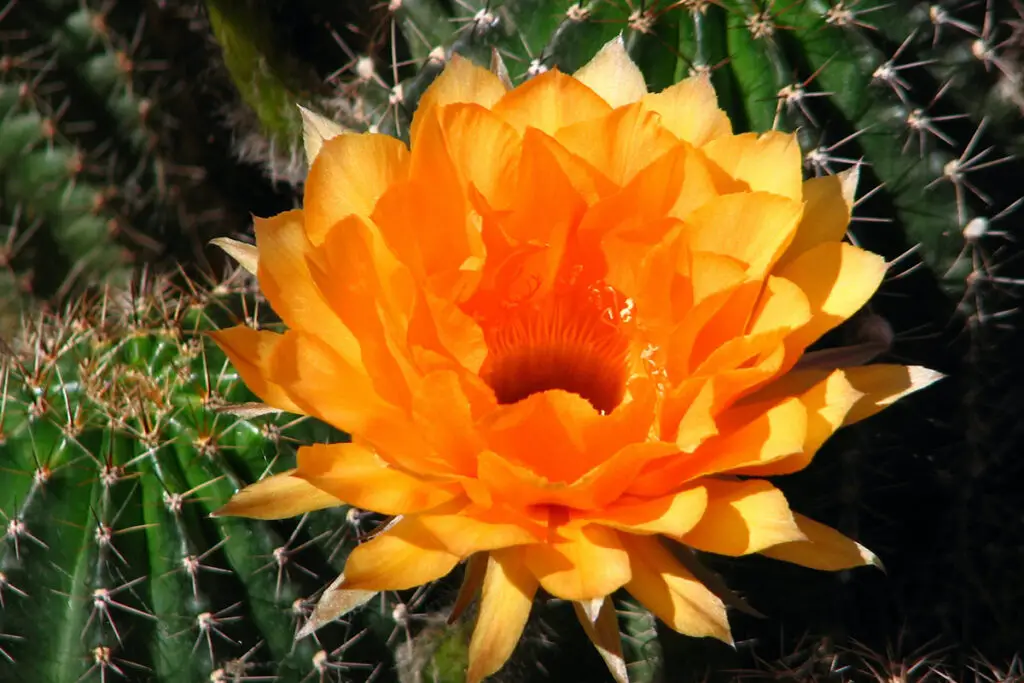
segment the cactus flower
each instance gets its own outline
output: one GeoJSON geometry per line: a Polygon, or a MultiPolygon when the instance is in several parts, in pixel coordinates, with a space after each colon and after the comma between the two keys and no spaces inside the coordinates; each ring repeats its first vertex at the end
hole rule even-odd
{"type": "Polygon", "coordinates": [[[680,633],[732,642],[725,604],[694,575],[692,550],[736,556],[754,553],[820,570],[837,570],[879,562],[866,547],[792,510],[769,478],[803,469],[834,430],[868,416],[939,376],[923,368],[884,364],[844,367],[806,361],[807,347],[860,309],[883,281],[884,259],[843,241],[850,215],[856,175],[802,179],[800,148],[790,133],[734,134],[706,76],[691,77],[659,93],[648,93],[641,73],[615,39],[574,76],[551,70],[518,86],[455,55],[419,102],[407,144],[388,135],[348,133],[306,112],[309,161],[303,208],[255,221],[256,247],[226,241],[223,245],[251,271],[288,329],[282,334],[239,326],[214,335],[249,387],[273,408],[317,417],[351,434],[352,442],[303,447],[294,470],[267,478],[239,492],[220,513],[274,519],[345,503],[395,518],[386,529],[352,551],[344,571],[323,598],[320,622],[364,602],[377,591],[409,589],[444,576],[468,560],[461,604],[476,596],[480,605],[470,648],[468,680],[478,681],[500,669],[516,645],[539,589],[571,603],[617,680],[627,680],[610,594],[622,588],[680,633]]]}

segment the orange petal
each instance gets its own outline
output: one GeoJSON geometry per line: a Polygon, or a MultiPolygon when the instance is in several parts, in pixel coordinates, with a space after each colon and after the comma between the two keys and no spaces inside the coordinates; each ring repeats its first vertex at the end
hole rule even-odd
{"type": "Polygon", "coordinates": [[[810,321],[787,338],[787,346],[796,352],[801,351],[830,330],[856,313],[871,297],[882,282],[887,268],[883,258],[846,243],[830,242],[811,248],[790,262],[775,270],[776,274],[793,282],[807,295],[812,315],[810,321]]]}
{"type": "Polygon", "coordinates": [[[422,378],[414,397],[413,416],[415,427],[428,448],[449,465],[451,473],[467,476],[476,476],[477,455],[486,449],[486,444],[477,427],[475,414],[493,409],[495,405],[493,395],[479,379],[467,373],[461,375],[453,371],[444,370],[431,372],[422,378]]]}
{"type": "Polygon", "coordinates": [[[749,133],[733,136],[722,136],[703,145],[703,151],[727,173],[735,178],[746,182],[752,191],[772,193],[798,202],[802,201],[802,173],[801,152],[796,135],[772,131],[760,135],[749,133]]]}
{"type": "Polygon", "coordinates": [[[843,240],[851,217],[853,206],[853,198],[845,196],[843,178],[836,175],[826,175],[804,181],[802,191],[805,204],[803,216],[792,242],[780,260],[780,264],[789,262],[810,249],[826,243],[837,243],[843,240]]]}
{"type": "MultiPolygon", "coordinates": [[[[558,146],[541,133],[532,129],[524,135],[516,189],[514,209],[502,223],[502,229],[511,240],[523,243],[535,243],[545,245],[560,258],[569,232],[580,221],[587,204],[576,190],[569,176],[558,161],[555,152],[558,146]]],[[[554,260],[552,266],[557,267],[559,260],[554,260]]]]}
{"type": "Polygon", "coordinates": [[[615,108],[638,101],[648,93],[643,75],[626,51],[624,41],[621,34],[605,44],[589,62],[573,74],[574,78],[588,87],[604,99],[611,107],[615,108]]]}
{"type": "Polygon", "coordinates": [[[680,538],[692,529],[701,520],[708,502],[707,489],[701,484],[663,497],[652,499],[645,499],[625,496],[603,509],[592,513],[574,512],[572,518],[590,521],[635,534],[660,534],[675,538],[680,538]]]}
{"type": "MultiPolygon", "coordinates": [[[[836,370],[826,376],[815,374],[821,380],[797,394],[807,410],[808,422],[803,450],[799,452],[766,465],[736,470],[736,474],[747,476],[771,476],[792,473],[803,469],[810,463],[814,455],[824,442],[842,425],[850,410],[864,396],[849,381],[843,370],[836,370]]],[[[731,418],[740,423],[757,412],[763,412],[770,405],[771,397],[791,396],[788,390],[803,388],[794,382],[784,379],[774,383],[768,391],[762,392],[740,402],[731,413],[731,418]]]]}
{"type": "MultiPolygon", "coordinates": [[[[601,509],[620,496],[636,474],[648,461],[678,451],[674,444],[653,442],[630,444],[573,483],[551,482],[525,468],[517,466],[492,452],[485,452],[479,455],[478,478],[472,484],[481,484],[491,497],[515,506],[562,505],[579,510],[601,509]]],[[[470,497],[481,496],[482,491],[468,491],[470,497]]],[[[487,501],[487,497],[479,497],[481,505],[487,501]]]]}
{"type": "Polygon", "coordinates": [[[686,221],[689,226],[690,246],[695,251],[703,251],[730,256],[747,264],[748,276],[755,278],[763,277],[790,243],[802,214],[802,206],[798,201],[760,192],[723,195],[711,200],[690,214],[686,221]]]}
{"type": "Polygon", "coordinates": [[[339,221],[351,213],[369,217],[380,198],[388,187],[406,178],[409,164],[409,153],[404,143],[389,135],[368,134],[344,134],[324,141],[305,181],[304,194],[305,229],[309,240],[315,245],[320,245],[329,230],[339,221]]]}
{"type": "Polygon", "coordinates": [[[238,492],[223,506],[215,512],[212,516],[236,516],[266,520],[287,518],[317,510],[344,505],[338,498],[312,485],[305,480],[295,475],[295,469],[270,476],[247,486],[238,492]]]}
{"type": "Polygon", "coordinates": [[[518,131],[522,134],[529,126],[551,135],[564,126],[608,114],[612,109],[598,94],[572,77],[552,69],[509,91],[492,107],[493,111],[501,116],[518,131]]]}
{"type": "MultiPolygon", "coordinates": [[[[382,399],[376,392],[363,367],[348,362],[314,336],[288,331],[277,349],[272,360],[271,375],[306,414],[312,415],[342,430],[369,440],[380,450],[392,454],[416,455],[423,444],[416,434],[407,429],[409,420],[405,413],[382,399]]],[[[421,456],[412,457],[413,462],[425,462],[421,456]]]]}
{"type": "Polygon", "coordinates": [[[477,683],[500,669],[514,650],[525,627],[538,586],[537,581],[524,564],[517,549],[493,551],[490,555],[481,595],[480,607],[469,648],[469,663],[466,677],[468,683],[477,683]]]}
{"type": "Polygon", "coordinates": [[[284,411],[298,413],[305,413],[288,395],[283,386],[271,379],[271,361],[275,352],[285,336],[280,334],[268,331],[258,331],[243,325],[210,332],[210,336],[226,354],[248,388],[267,404],[284,411]]]}
{"type": "Polygon", "coordinates": [[[481,255],[483,250],[479,230],[468,210],[468,205],[452,169],[447,169],[439,162],[436,181],[417,179],[392,184],[378,201],[371,217],[380,230],[390,251],[422,282],[434,276],[455,273],[471,257],[481,255]]]}
{"type": "Polygon", "coordinates": [[[601,600],[594,619],[588,612],[593,612],[591,606],[594,601],[590,603],[573,602],[573,607],[580,622],[588,636],[605,662],[616,683],[629,683],[628,672],[622,650],[622,644],[615,607],[612,598],[608,596],[601,600]]]}
{"type": "Polygon", "coordinates": [[[726,113],[719,109],[715,92],[708,76],[701,75],[688,78],[660,92],[646,95],[641,100],[645,107],[661,115],[661,124],[678,138],[699,147],[713,140],[731,134],[731,125],[726,113]]]}
{"type": "Polygon", "coordinates": [[[435,108],[457,103],[473,103],[489,109],[506,93],[506,88],[495,74],[477,65],[458,54],[453,54],[441,73],[424,92],[420,99],[411,124],[410,139],[415,147],[422,123],[427,117],[435,115],[435,108]]]}
{"type": "Polygon", "coordinates": [[[305,331],[318,336],[349,361],[359,358],[358,342],[329,306],[314,281],[307,260],[312,254],[312,246],[304,233],[302,211],[292,210],[267,219],[256,218],[253,224],[259,251],[258,278],[261,289],[267,297],[275,311],[291,329],[305,331]]]}
{"type": "Polygon", "coordinates": [[[731,481],[707,479],[702,482],[708,490],[708,504],[702,519],[683,539],[684,543],[699,550],[730,556],[738,556],[758,552],[768,547],[796,540],[805,540],[795,520],[783,493],[764,480],[731,481]]]}
{"type": "Polygon", "coordinates": [[[555,134],[555,139],[571,152],[584,159],[614,183],[624,187],[643,169],[660,157],[679,145],[679,141],[660,124],[659,117],[651,112],[645,112],[638,103],[615,110],[606,116],[580,121],[572,125],[563,127],[555,134]]]}
{"type": "MultiPolygon", "coordinates": [[[[507,209],[512,203],[511,192],[514,188],[518,164],[521,141],[516,131],[497,115],[479,105],[471,104],[453,104],[440,109],[440,128],[443,134],[445,147],[463,184],[473,186],[480,191],[493,209],[507,209]],[[487,150],[485,155],[480,150],[487,150]]],[[[425,169],[433,168],[435,161],[428,157],[424,161],[425,169]]],[[[418,172],[414,164],[414,173],[418,172]]]]}
{"type": "Polygon", "coordinates": [[[679,561],[675,559],[658,538],[653,536],[637,536],[622,534],[622,541],[629,554],[632,577],[626,588],[631,594],[668,626],[679,633],[699,637],[710,636],[731,644],[732,640],[724,603],[692,575],[679,561]]]}
{"type": "Polygon", "coordinates": [[[386,531],[369,541],[355,547],[349,555],[345,565],[345,579],[341,589],[375,591],[409,589],[445,576],[460,562],[460,557],[447,551],[441,541],[408,518],[403,518],[386,531]]]}
{"type": "Polygon", "coordinates": [[[795,515],[795,520],[806,540],[780,544],[760,551],[765,556],[810,568],[828,571],[837,571],[860,566],[871,565],[882,568],[881,562],[877,556],[865,547],[831,528],[801,515],[795,515]]]}
{"type": "MultiPolygon", "coordinates": [[[[407,321],[394,307],[378,272],[377,263],[384,257],[381,238],[363,216],[351,215],[335,225],[326,236],[322,246],[308,262],[312,277],[335,314],[358,341],[361,359],[377,393],[388,402],[408,408],[412,402],[407,378],[414,374],[402,344],[407,332],[407,321]]],[[[394,278],[397,264],[391,263],[391,274],[394,278]]]]}
{"type": "Polygon", "coordinates": [[[437,368],[450,369],[453,363],[477,376],[489,352],[483,330],[477,321],[462,310],[458,303],[448,296],[437,296],[428,290],[419,292],[408,327],[408,342],[414,354],[420,351],[430,351],[430,358],[440,361],[440,365],[426,360],[425,356],[417,356],[421,372],[425,373],[437,368]]]}
{"type": "Polygon", "coordinates": [[[336,443],[332,444],[316,444],[299,449],[296,476],[354,506],[389,515],[408,514],[434,508],[454,498],[453,493],[433,483],[422,480],[390,466],[366,447],[355,443],[336,443]]]}
{"type": "Polygon", "coordinates": [[[584,601],[609,595],[631,580],[629,555],[623,547],[618,531],[592,523],[581,528],[564,527],[559,529],[568,540],[525,546],[522,550],[526,564],[547,591],[556,597],[568,600],[584,601]]]}
{"type": "Polygon", "coordinates": [[[440,540],[448,551],[460,557],[468,557],[474,553],[534,543],[546,539],[547,528],[522,516],[514,516],[498,508],[485,508],[455,500],[451,505],[444,506],[440,509],[415,516],[411,521],[440,540]]]}
{"type": "Polygon", "coordinates": [[[692,453],[682,453],[651,462],[629,485],[627,491],[634,495],[653,497],[662,495],[686,482],[707,475],[763,465],[802,451],[806,435],[807,409],[798,398],[791,398],[776,405],[742,426],[706,440],[692,453]]]}
{"type": "Polygon", "coordinates": [[[654,416],[654,391],[645,391],[620,405],[609,414],[602,414],[580,395],[558,390],[551,390],[533,394],[515,403],[498,406],[479,427],[491,450],[510,461],[523,466],[550,481],[570,483],[607,460],[619,450],[631,444],[644,441],[654,416]]]}
{"type": "Polygon", "coordinates": [[[592,205],[600,199],[620,190],[618,185],[612,182],[601,170],[594,167],[583,158],[569,151],[552,137],[534,128],[528,128],[523,136],[524,143],[544,145],[551,159],[557,163],[585,204],[592,205]]]}

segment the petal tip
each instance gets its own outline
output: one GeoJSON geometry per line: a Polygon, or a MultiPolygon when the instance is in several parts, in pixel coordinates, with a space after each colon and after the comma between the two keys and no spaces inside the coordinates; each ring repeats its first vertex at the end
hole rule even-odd
{"type": "Polygon", "coordinates": [[[647,93],[646,83],[643,74],[627,52],[622,32],[605,43],[592,59],[574,74],[574,78],[590,88],[614,108],[638,101],[647,93]]]}
{"type": "Polygon", "coordinates": [[[226,253],[232,258],[244,269],[252,275],[256,275],[258,267],[258,250],[256,246],[230,238],[225,237],[221,237],[210,240],[209,244],[218,247],[226,253]]]}
{"type": "Polygon", "coordinates": [[[325,141],[347,132],[347,129],[328,118],[309,110],[301,105],[297,105],[302,119],[303,125],[302,137],[308,164],[312,165],[325,141]]]}

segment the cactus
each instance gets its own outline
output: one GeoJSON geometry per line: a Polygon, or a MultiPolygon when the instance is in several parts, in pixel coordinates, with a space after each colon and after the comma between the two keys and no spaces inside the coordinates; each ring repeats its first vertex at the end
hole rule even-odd
{"type": "MultiPolygon", "coordinates": [[[[224,175],[217,173],[230,158],[217,150],[227,136],[210,128],[209,112],[197,112],[188,92],[176,83],[192,63],[166,48],[189,54],[189,45],[178,38],[181,22],[166,10],[127,3],[97,5],[70,0],[47,0],[40,2],[8,2],[0,16],[0,240],[1,296],[7,306],[22,292],[43,299],[67,296],[97,282],[126,285],[136,263],[158,263],[176,259],[195,264],[206,263],[201,243],[225,230],[243,230],[252,202],[234,203],[223,192],[224,175]]],[[[255,174],[237,170],[231,182],[255,197],[266,193],[265,184],[253,182],[255,174]]]]}
{"type": "MultiPolygon", "coordinates": [[[[347,679],[458,680],[466,646],[465,621],[445,624],[453,589],[377,598],[347,621],[293,643],[295,630],[358,537],[380,521],[354,510],[319,511],[296,523],[206,519],[237,487],[288,467],[297,444],[342,438],[320,425],[221,409],[250,399],[219,351],[196,335],[239,315],[265,319],[254,295],[234,279],[209,291],[177,289],[158,276],[127,290],[133,262],[173,262],[194,273],[212,254],[198,246],[212,236],[245,233],[247,213],[268,214],[289,205],[304,173],[298,102],[356,130],[380,130],[405,138],[419,97],[454,51],[499,69],[515,84],[549,68],[574,71],[619,32],[653,91],[695,72],[708,72],[736,130],[798,130],[808,177],[858,167],[862,190],[849,237],[891,260],[891,277],[869,309],[834,338],[941,369],[953,378],[926,403],[909,403],[831,441],[810,470],[780,483],[802,508],[866,541],[889,565],[889,578],[815,576],[761,562],[712,561],[769,619],[738,618],[738,654],[672,637],[634,606],[622,602],[619,620],[632,681],[687,680],[738,666],[789,672],[762,662],[796,641],[777,627],[828,633],[831,640],[801,649],[810,663],[789,680],[835,680],[832,656],[871,677],[870,666],[835,644],[853,637],[880,651],[902,628],[915,647],[938,635],[961,647],[941,669],[952,677],[970,663],[974,647],[995,661],[1010,658],[1024,637],[1015,623],[1024,599],[1016,578],[1022,528],[1013,507],[1021,363],[1015,359],[1022,269],[1015,233],[1024,124],[1024,7],[1017,0],[976,2],[856,0],[453,1],[401,0],[376,4],[218,0],[101,4],[74,0],[12,0],[0,12],[0,335],[11,344],[0,378],[0,510],[6,534],[0,548],[0,677],[16,680],[322,680],[347,679]],[[23,301],[53,295],[63,313],[22,315],[23,301]],[[71,292],[93,288],[91,300],[71,292]]],[[[576,653],[561,624],[565,604],[546,607],[507,675],[514,679],[573,679],[602,665],[576,653]]]]}
{"type": "Polygon", "coordinates": [[[114,291],[58,316],[42,316],[25,329],[14,352],[4,359],[0,454],[4,483],[0,495],[4,535],[0,550],[0,633],[0,678],[45,681],[106,680],[120,673],[177,681],[238,680],[239,671],[291,680],[359,667],[359,654],[370,671],[386,659],[377,638],[360,638],[367,628],[390,636],[398,603],[389,597],[363,611],[364,618],[314,639],[292,640],[307,611],[305,599],[340,565],[360,530],[369,531],[374,523],[356,510],[330,510],[285,526],[207,517],[243,483],[289,466],[297,443],[340,438],[321,425],[270,416],[248,418],[246,391],[217,349],[200,335],[214,324],[242,315],[256,324],[259,308],[239,309],[240,302],[252,301],[237,284],[226,284],[211,292],[174,290],[166,281],[154,279],[119,294],[114,291]],[[224,410],[241,402],[235,413],[224,410]]]}

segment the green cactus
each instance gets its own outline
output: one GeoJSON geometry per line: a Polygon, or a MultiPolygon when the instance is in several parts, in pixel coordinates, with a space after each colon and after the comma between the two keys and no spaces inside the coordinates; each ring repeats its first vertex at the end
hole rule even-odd
{"type": "Polygon", "coordinates": [[[233,285],[223,285],[213,293],[176,291],[160,279],[121,293],[110,293],[63,315],[41,317],[25,329],[16,350],[4,359],[0,456],[4,481],[0,498],[5,534],[0,549],[0,633],[0,678],[43,681],[99,680],[133,670],[167,681],[232,680],[232,667],[289,680],[360,666],[358,655],[371,670],[389,655],[380,645],[397,627],[392,615],[399,604],[387,596],[362,612],[363,618],[313,639],[293,640],[308,611],[304,600],[338,571],[360,528],[369,532],[373,523],[359,512],[335,508],[286,525],[209,516],[240,486],[293,464],[296,444],[339,439],[322,425],[276,417],[247,417],[245,388],[203,332],[240,316],[254,322],[260,311],[239,309],[249,298],[233,285]],[[384,638],[354,638],[368,628],[384,638]]]}
{"type": "MultiPolygon", "coordinates": [[[[225,179],[217,174],[227,155],[217,151],[229,141],[217,141],[209,126],[216,111],[196,115],[189,93],[174,82],[191,65],[196,51],[178,37],[183,19],[174,19],[166,10],[127,3],[85,3],[74,0],[42,0],[38,2],[8,2],[0,16],[0,246],[0,295],[9,319],[26,307],[12,305],[16,298],[59,299],[101,282],[125,286],[137,264],[180,260],[197,265],[206,263],[202,242],[225,231],[243,230],[251,203],[237,204],[222,192],[225,179]]],[[[241,183],[254,196],[266,195],[266,186],[241,170],[228,183],[234,191],[241,183]]]]}

